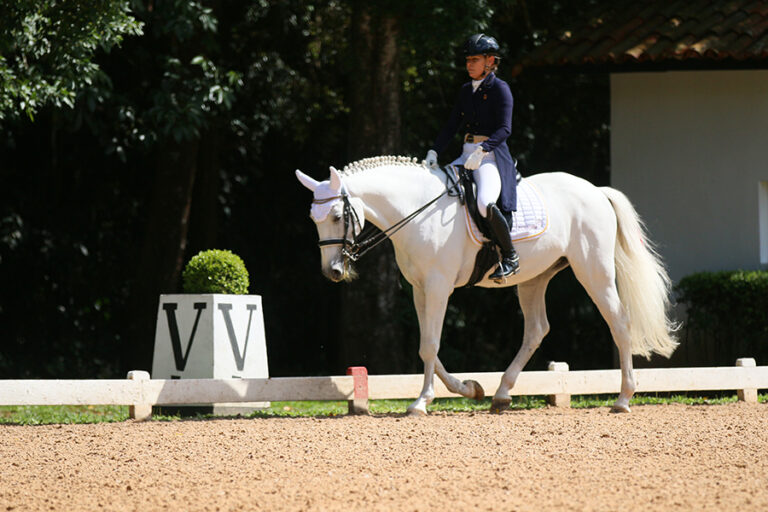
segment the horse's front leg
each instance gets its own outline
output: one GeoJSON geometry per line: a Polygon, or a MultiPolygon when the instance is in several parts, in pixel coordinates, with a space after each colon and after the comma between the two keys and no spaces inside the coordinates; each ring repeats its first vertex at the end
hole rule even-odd
{"type": "Polygon", "coordinates": [[[469,380],[461,381],[449,373],[443,366],[439,358],[436,358],[435,367],[435,372],[449,391],[471,399],[482,400],[485,398],[485,392],[481,385],[476,380],[469,380]]]}
{"type": "Polygon", "coordinates": [[[501,383],[494,396],[490,411],[497,413],[508,408],[511,402],[509,392],[514,386],[519,375],[549,330],[549,325],[546,314],[545,295],[547,286],[553,274],[546,274],[524,283],[518,285],[519,300],[524,317],[524,332],[522,344],[514,359],[502,376],[501,383]]]}
{"type": "Polygon", "coordinates": [[[453,287],[439,281],[423,288],[413,287],[414,302],[420,326],[420,342],[419,355],[424,365],[424,381],[421,393],[415,402],[409,405],[407,410],[409,415],[427,415],[426,407],[434,400],[434,376],[437,364],[444,373],[442,366],[437,359],[440,342],[442,327],[449,297],[453,287]]]}

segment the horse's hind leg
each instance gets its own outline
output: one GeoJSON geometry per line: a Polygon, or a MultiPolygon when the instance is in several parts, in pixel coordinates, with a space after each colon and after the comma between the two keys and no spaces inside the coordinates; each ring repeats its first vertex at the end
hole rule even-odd
{"type": "Polygon", "coordinates": [[[568,264],[557,267],[529,281],[518,285],[519,302],[524,316],[524,334],[522,344],[514,359],[502,376],[501,383],[494,396],[490,412],[500,412],[508,408],[511,401],[508,391],[513,388],[519,375],[549,330],[549,325],[546,313],[545,296],[547,286],[552,277],[568,264]]]}
{"type": "Polygon", "coordinates": [[[612,257],[609,264],[599,265],[600,258],[594,258],[592,265],[585,269],[577,265],[573,266],[574,274],[584,287],[607,323],[614,341],[618,348],[619,352],[621,372],[621,390],[618,398],[612,408],[612,412],[630,412],[629,403],[635,391],[635,384],[633,372],[631,341],[629,330],[629,319],[618,293],[615,281],[615,270],[612,257]]]}

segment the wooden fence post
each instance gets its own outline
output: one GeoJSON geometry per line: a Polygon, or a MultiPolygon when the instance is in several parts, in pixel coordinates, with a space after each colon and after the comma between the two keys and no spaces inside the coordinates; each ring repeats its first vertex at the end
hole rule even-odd
{"type": "MultiPolygon", "coordinates": [[[[743,401],[749,403],[757,403],[758,400],[757,395],[757,389],[753,388],[746,388],[742,389],[737,389],[737,396],[739,401],[743,401]]],[[[740,358],[736,360],[736,367],[756,367],[756,362],[754,358],[740,358]]]]}
{"type": "MultiPolygon", "coordinates": [[[[570,408],[571,404],[571,395],[563,393],[561,394],[547,395],[547,402],[551,405],[557,407],[570,408]]],[[[548,365],[548,371],[563,372],[568,372],[569,368],[568,364],[564,362],[560,362],[550,361],[548,365]]]]}
{"type": "Polygon", "coordinates": [[[366,367],[348,367],[345,374],[353,376],[354,387],[353,400],[348,400],[348,413],[353,415],[358,414],[369,414],[368,393],[368,376],[366,367]]]}
{"type": "MultiPolygon", "coordinates": [[[[152,404],[140,403],[136,403],[129,406],[129,418],[139,421],[142,421],[150,419],[152,415],[152,404]]],[[[137,381],[149,380],[150,376],[148,372],[144,371],[134,370],[127,373],[127,379],[137,381]]]]}

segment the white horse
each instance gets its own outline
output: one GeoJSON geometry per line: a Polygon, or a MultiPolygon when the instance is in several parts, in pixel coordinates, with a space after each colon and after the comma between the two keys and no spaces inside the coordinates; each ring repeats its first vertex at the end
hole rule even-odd
{"type": "MultiPolygon", "coordinates": [[[[549,329],[544,295],[550,279],[569,264],[608,324],[620,355],[621,389],[612,411],[626,413],[635,390],[632,354],[649,357],[653,352],[669,357],[677,346],[674,323],[668,317],[670,280],[631,203],[621,192],[609,187],[598,188],[583,179],[564,173],[546,173],[524,178],[535,185],[548,209],[549,227],[540,237],[515,243],[520,260],[520,272],[500,284],[488,280],[488,274],[476,285],[489,288],[517,285],[525,324],[522,346],[504,373],[490,409],[498,413],[510,406],[510,389],[549,329]]],[[[423,415],[434,398],[433,377],[435,372],[450,391],[471,398],[483,398],[484,392],[475,381],[460,381],[447,372],[438,357],[443,322],[448,300],[454,289],[468,283],[479,247],[470,238],[459,199],[445,193],[450,184],[442,171],[403,157],[376,157],[349,164],[341,173],[332,167],[329,180],[319,182],[297,170],[297,179],[315,194],[311,214],[320,236],[322,274],[335,282],[350,278],[350,259],[360,255],[353,241],[367,220],[384,232],[396,225],[401,229],[391,236],[399,269],[413,288],[413,297],[420,327],[420,356],[424,364],[424,383],[419,398],[408,407],[409,414],[423,415]],[[401,222],[419,210],[406,224],[401,222]]]]}

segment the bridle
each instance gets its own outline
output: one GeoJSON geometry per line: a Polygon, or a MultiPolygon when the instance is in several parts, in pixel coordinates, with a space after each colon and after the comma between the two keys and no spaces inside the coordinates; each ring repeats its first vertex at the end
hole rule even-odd
{"type": "Polygon", "coordinates": [[[458,191],[459,184],[451,178],[450,174],[446,172],[452,183],[448,188],[439,195],[407,216],[386,229],[373,234],[376,228],[372,226],[364,231],[358,216],[351,204],[349,196],[343,189],[339,195],[321,199],[315,199],[312,204],[323,204],[339,199],[343,201],[342,217],[344,224],[344,231],[343,238],[329,238],[317,241],[320,248],[337,245],[342,245],[341,251],[346,264],[350,261],[355,262],[373,248],[391,237],[413,219],[444,196],[458,191]],[[357,233],[355,227],[360,227],[361,232],[357,233]],[[351,227],[351,240],[348,235],[351,227]]]}
{"type": "Polygon", "coordinates": [[[342,245],[342,255],[347,259],[355,261],[361,256],[360,251],[360,246],[363,241],[358,242],[358,236],[355,229],[355,225],[362,227],[358,215],[352,206],[347,193],[343,192],[339,195],[321,199],[317,199],[313,200],[313,204],[323,204],[340,199],[343,201],[343,206],[342,217],[344,224],[344,229],[343,238],[330,238],[317,241],[320,248],[328,246],[342,245]],[[352,240],[349,239],[348,234],[351,226],[352,230],[352,240]]]}

